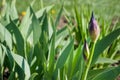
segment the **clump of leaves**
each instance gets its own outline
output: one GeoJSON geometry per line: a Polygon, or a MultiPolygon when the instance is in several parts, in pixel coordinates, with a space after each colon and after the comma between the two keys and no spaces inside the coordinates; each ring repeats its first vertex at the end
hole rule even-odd
{"type": "MultiPolygon", "coordinates": [[[[33,10],[34,0],[27,9],[25,14],[19,21],[19,16],[16,9],[15,4],[15,0],[5,2],[5,6],[4,13],[0,14],[0,69],[0,79],[2,80],[4,76],[5,71],[10,72],[6,79],[13,80],[19,79],[21,80],[25,79],[26,80],[37,80],[41,79],[50,80],[72,80],[70,79],[77,80],[82,80],[80,79],[87,80],[113,80],[119,75],[120,69],[119,63],[117,66],[112,66],[111,64],[117,63],[120,55],[119,54],[119,47],[120,39],[119,41],[120,31],[119,24],[115,26],[119,27],[115,29],[108,33],[102,32],[108,24],[107,24],[103,21],[104,23],[105,24],[101,24],[101,30],[100,37],[95,40],[95,44],[92,44],[93,41],[91,41],[90,36],[88,32],[88,25],[89,23],[87,19],[90,19],[90,16],[91,12],[85,13],[79,13],[77,7],[75,6],[73,7],[75,15],[73,19],[75,20],[76,24],[76,25],[72,24],[71,17],[68,15],[63,3],[61,3],[61,6],[59,11],[56,15],[56,17],[52,17],[52,16],[49,11],[56,5],[52,5],[45,7],[41,6],[44,7],[36,12],[33,10]],[[64,15],[67,21],[66,25],[61,29],[58,30],[57,27],[62,14],[63,15],[64,15]],[[88,60],[84,59],[83,54],[85,57],[84,52],[84,42],[86,38],[87,47],[90,51],[90,53],[87,58],[88,58],[88,60]],[[77,42],[77,46],[76,48],[74,44],[77,42]],[[87,71],[87,74],[83,73],[87,71]],[[89,56],[92,54],[92,57],[89,56]],[[87,67],[85,66],[90,65],[87,67]]],[[[81,11],[85,12],[83,8],[81,11]]]]}

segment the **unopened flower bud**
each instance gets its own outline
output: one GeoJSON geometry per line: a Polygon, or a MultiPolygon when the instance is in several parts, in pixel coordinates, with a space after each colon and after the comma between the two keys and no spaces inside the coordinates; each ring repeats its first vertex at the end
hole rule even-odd
{"type": "Polygon", "coordinates": [[[83,55],[85,60],[88,60],[90,54],[88,45],[86,41],[87,40],[85,40],[83,48],[83,55]]]}
{"type": "Polygon", "coordinates": [[[20,14],[23,16],[27,15],[26,14],[26,12],[24,11],[20,14]]]}
{"type": "Polygon", "coordinates": [[[95,42],[98,38],[100,33],[100,29],[98,24],[94,17],[93,12],[92,11],[92,15],[89,23],[89,32],[92,42],[95,42]]]}

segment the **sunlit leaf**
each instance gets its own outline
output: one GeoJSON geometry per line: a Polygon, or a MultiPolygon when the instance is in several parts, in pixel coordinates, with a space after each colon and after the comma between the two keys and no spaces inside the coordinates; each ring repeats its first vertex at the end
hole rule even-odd
{"type": "Polygon", "coordinates": [[[51,10],[54,5],[50,5],[52,6],[43,7],[45,8],[39,10],[36,14],[36,17],[39,18],[43,15],[44,11],[48,12],[49,11],[51,10]]]}
{"type": "Polygon", "coordinates": [[[95,64],[102,63],[100,64],[106,63],[110,63],[110,64],[119,62],[116,60],[111,59],[107,58],[100,58],[102,57],[98,58],[98,59],[95,64]]]}
{"type": "Polygon", "coordinates": [[[26,79],[29,79],[31,74],[30,72],[30,68],[27,61],[25,60],[27,59],[25,59],[21,56],[12,52],[11,51],[12,56],[15,61],[20,67],[24,72],[26,76],[26,79]]]}
{"type": "Polygon", "coordinates": [[[12,38],[10,33],[1,23],[0,26],[0,40],[1,42],[5,41],[9,48],[12,49],[12,38]]]}
{"type": "Polygon", "coordinates": [[[18,19],[18,14],[15,6],[16,0],[12,0],[10,12],[10,15],[13,20],[16,19],[18,19]]]}
{"type": "Polygon", "coordinates": [[[37,73],[34,73],[30,76],[29,80],[36,80],[34,79],[38,74],[37,73]]]}
{"type": "Polygon", "coordinates": [[[23,18],[19,27],[23,37],[25,40],[27,37],[28,33],[29,32],[29,36],[30,34],[32,30],[32,28],[30,31],[28,31],[30,26],[31,22],[32,24],[32,18],[31,20],[32,16],[32,13],[30,11],[30,7],[29,7],[26,12],[26,14],[23,18]]]}

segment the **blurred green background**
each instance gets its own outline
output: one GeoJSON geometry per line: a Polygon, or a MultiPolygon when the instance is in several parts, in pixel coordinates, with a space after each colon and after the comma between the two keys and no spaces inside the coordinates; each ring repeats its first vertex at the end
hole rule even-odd
{"type": "MultiPolygon", "coordinates": [[[[57,11],[59,7],[61,2],[64,1],[64,4],[65,8],[71,12],[72,12],[72,7],[74,2],[77,2],[74,4],[76,4],[78,8],[84,7],[83,8],[85,9],[90,8],[88,9],[92,10],[97,14],[104,17],[105,19],[109,19],[114,16],[116,16],[120,17],[120,7],[119,9],[120,5],[120,0],[35,0],[35,3],[33,8],[35,9],[33,10],[37,10],[41,8],[41,2],[43,2],[43,6],[52,5],[50,4],[54,4],[57,5],[53,8],[57,11]]],[[[19,13],[23,12],[21,11],[26,11],[26,10],[29,5],[33,0],[16,0],[16,6],[19,13]]],[[[2,1],[3,0],[0,0],[0,6],[2,2],[2,1]]],[[[5,0],[8,1],[10,0],[5,0]]]]}

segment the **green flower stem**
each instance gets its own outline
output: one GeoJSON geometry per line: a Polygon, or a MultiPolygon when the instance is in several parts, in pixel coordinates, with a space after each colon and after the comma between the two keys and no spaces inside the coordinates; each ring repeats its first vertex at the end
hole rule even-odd
{"type": "Polygon", "coordinates": [[[95,49],[96,40],[94,43],[93,41],[92,49],[88,60],[87,64],[85,68],[85,70],[82,77],[82,80],[86,80],[87,79],[88,71],[89,71],[92,60],[94,52],[94,47],[95,49]]]}

